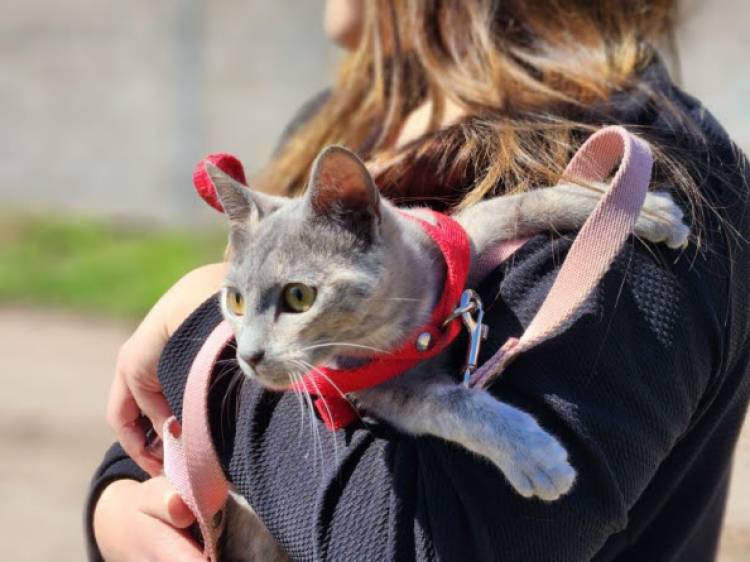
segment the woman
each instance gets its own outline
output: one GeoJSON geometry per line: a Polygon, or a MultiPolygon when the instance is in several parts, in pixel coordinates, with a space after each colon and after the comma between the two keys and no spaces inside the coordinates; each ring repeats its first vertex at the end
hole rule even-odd
{"type": "MultiPolygon", "coordinates": [[[[649,140],[656,150],[655,186],[671,189],[687,211],[696,239],[685,253],[635,243],[620,256],[593,298],[566,333],[518,359],[490,391],[532,413],[565,443],[579,476],[572,493],[552,505],[520,498],[489,465],[439,440],[406,438],[385,427],[356,428],[322,440],[322,463],[309,438],[299,436],[299,409],[295,396],[271,394],[250,383],[230,395],[230,407],[220,408],[226,387],[215,389],[215,442],[231,479],[294,560],[712,560],[715,554],[733,449],[750,394],[748,291],[749,276],[746,162],[707,111],[673,85],[653,46],[669,39],[674,1],[483,0],[418,2],[330,0],[327,5],[327,30],[351,50],[333,90],[308,107],[261,178],[268,190],[298,194],[313,157],[324,145],[337,142],[356,148],[370,163],[382,192],[397,201],[454,209],[500,193],[554,183],[581,140],[601,125],[621,123],[649,140]]],[[[203,303],[168,342],[158,382],[154,369],[163,345],[190,311],[215,292],[226,268],[218,263],[190,273],[166,294],[123,348],[111,394],[109,419],[126,451],[149,473],[157,474],[161,466],[145,446],[140,410],[159,428],[171,409],[179,410],[184,375],[202,339],[221,319],[213,298],[203,303]]],[[[97,545],[107,560],[200,560],[198,549],[183,531],[193,519],[162,478],[150,478],[116,445],[95,476],[89,506],[91,556],[97,545]]],[[[481,284],[492,335],[485,352],[491,354],[510,335],[517,335],[539,307],[570,244],[570,238],[540,234],[481,284]]]]}

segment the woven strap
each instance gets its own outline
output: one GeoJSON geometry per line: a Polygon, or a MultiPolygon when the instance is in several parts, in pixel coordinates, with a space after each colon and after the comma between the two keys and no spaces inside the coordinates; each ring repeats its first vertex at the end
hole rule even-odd
{"type": "Polygon", "coordinates": [[[564,180],[584,182],[604,182],[619,162],[619,167],[607,191],[580,230],[549,292],[539,310],[520,338],[512,338],[489,360],[474,373],[470,384],[475,387],[485,388],[500,375],[509,362],[520,354],[553,337],[565,329],[575,313],[594,290],[622,248],[627,238],[632,232],[644,201],[650,180],[653,161],[649,146],[620,126],[611,126],[598,131],[586,141],[572,159],[564,173],[564,180]]]}
{"type": "Polygon", "coordinates": [[[205,558],[212,562],[218,562],[217,545],[222,528],[223,510],[228,494],[228,484],[218,459],[211,436],[207,399],[209,394],[211,377],[215,363],[234,335],[227,321],[222,321],[209,336],[199,351],[191,367],[187,378],[182,411],[182,428],[177,420],[173,417],[166,421],[164,427],[164,467],[165,475],[195,516],[203,538],[205,558]]]}

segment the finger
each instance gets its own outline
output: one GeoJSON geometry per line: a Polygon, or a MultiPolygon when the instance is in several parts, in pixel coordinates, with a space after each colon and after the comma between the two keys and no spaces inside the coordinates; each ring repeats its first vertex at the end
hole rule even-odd
{"type": "Polygon", "coordinates": [[[144,483],[141,492],[140,510],[145,513],[179,529],[187,528],[195,521],[195,517],[164,476],[157,476],[144,483]]]}
{"type": "Polygon", "coordinates": [[[117,373],[128,387],[140,411],[150,420],[155,431],[162,438],[162,428],[165,421],[172,415],[170,406],[165,398],[157,373],[157,366],[161,352],[167,340],[167,336],[160,324],[150,320],[148,316],[132,337],[124,344],[118,357],[117,368],[117,373]]]}
{"type": "Polygon", "coordinates": [[[186,528],[193,524],[195,517],[192,512],[177,493],[173,491],[172,492],[168,492],[164,495],[166,506],[166,513],[172,525],[177,528],[186,528]]]}
{"type": "Polygon", "coordinates": [[[110,389],[107,407],[107,422],[114,431],[118,432],[121,427],[131,424],[139,418],[140,414],[140,410],[126,383],[124,378],[120,372],[116,372],[110,389]]]}
{"type": "Polygon", "coordinates": [[[161,390],[149,390],[134,384],[133,391],[133,396],[137,405],[142,412],[151,422],[154,429],[161,439],[163,437],[162,433],[164,422],[172,416],[171,409],[161,390]]]}
{"type": "Polygon", "coordinates": [[[166,528],[161,529],[161,537],[152,544],[158,547],[159,551],[153,559],[156,562],[173,562],[177,560],[181,562],[205,562],[206,558],[203,555],[198,545],[186,531],[173,528],[162,522],[156,522],[160,525],[162,525],[166,528]]]}
{"type": "Polygon", "coordinates": [[[124,551],[129,556],[127,560],[148,560],[154,562],[173,562],[177,560],[181,562],[205,562],[205,558],[202,554],[199,546],[187,531],[175,528],[169,524],[154,518],[148,514],[139,514],[144,520],[136,530],[138,536],[130,539],[138,543],[131,542],[124,551]]]}
{"type": "Polygon", "coordinates": [[[159,459],[150,453],[146,446],[145,428],[140,422],[140,410],[129,390],[120,376],[116,374],[111,388],[107,411],[107,422],[115,432],[120,443],[127,454],[143,469],[151,475],[157,475],[161,470],[161,463],[159,459]]]}
{"type": "Polygon", "coordinates": [[[140,510],[139,505],[146,500],[144,491],[155,494],[164,483],[150,482],[141,483],[130,480],[118,480],[108,485],[100,496],[94,515],[94,530],[96,541],[105,560],[130,561],[175,562],[173,561],[205,562],[198,546],[187,531],[175,528],[173,525],[140,510]]]}
{"type": "Polygon", "coordinates": [[[130,458],[151,476],[158,476],[163,470],[163,465],[161,457],[149,448],[146,444],[144,424],[137,421],[120,428],[118,432],[118,438],[123,448],[130,458]]]}
{"type": "Polygon", "coordinates": [[[150,420],[154,429],[161,438],[163,422],[171,416],[171,410],[163,394],[162,388],[157,373],[157,367],[160,355],[166,341],[164,333],[153,326],[154,322],[149,322],[147,317],[136,332],[122,347],[117,360],[116,375],[124,384],[135,401],[139,410],[150,420]]]}

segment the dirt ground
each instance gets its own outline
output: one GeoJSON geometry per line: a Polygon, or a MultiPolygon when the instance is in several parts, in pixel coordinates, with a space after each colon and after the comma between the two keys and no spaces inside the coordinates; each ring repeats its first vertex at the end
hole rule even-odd
{"type": "MultiPolygon", "coordinates": [[[[0,526],[3,531],[4,552],[1,559],[28,562],[76,561],[85,559],[82,537],[82,503],[90,476],[112,438],[103,422],[105,398],[117,349],[129,330],[127,326],[95,319],[85,319],[61,313],[0,308],[0,380],[3,384],[0,399],[0,526]]],[[[746,427],[737,455],[719,562],[749,562],[750,555],[750,423],[746,427]]]]}

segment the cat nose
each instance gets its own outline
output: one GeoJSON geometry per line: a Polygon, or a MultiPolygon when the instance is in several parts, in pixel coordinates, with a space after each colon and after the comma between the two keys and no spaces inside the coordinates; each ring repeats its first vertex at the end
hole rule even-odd
{"type": "Polygon", "coordinates": [[[256,352],[249,356],[243,357],[247,364],[254,368],[263,360],[265,353],[264,349],[256,352]]]}

